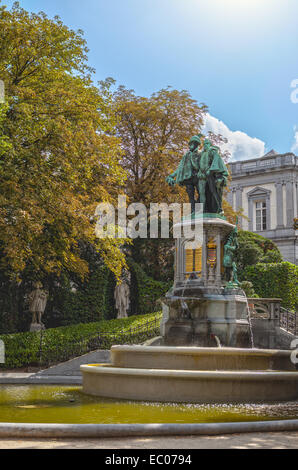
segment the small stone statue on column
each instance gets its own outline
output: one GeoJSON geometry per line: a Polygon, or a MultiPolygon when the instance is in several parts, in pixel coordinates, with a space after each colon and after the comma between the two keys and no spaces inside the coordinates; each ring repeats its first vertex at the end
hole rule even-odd
{"type": "Polygon", "coordinates": [[[42,283],[38,282],[34,284],[35,289],[30,293],[28,297],[29,305],[29,310],[32,315],[32,322],[30,326],[30,331],[39,331],[46,328],[42,322],[41,318],[45,310],[46,305],[48,296],[48,292],[42,289],[42,283]]]}
{"type": "Polygon", "coordinates": [[[128,317],[127,310],[129,309],[130,301],[130,288],[128,283],[124,276],[123,276],[120,283],[116,285],[114,293],[115,305],[118,312],[117,318],[124,318],[128,317]]]}

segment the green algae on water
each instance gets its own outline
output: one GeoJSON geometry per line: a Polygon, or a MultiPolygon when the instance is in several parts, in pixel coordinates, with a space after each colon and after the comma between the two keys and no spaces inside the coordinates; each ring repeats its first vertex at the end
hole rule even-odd
{"type": "Polygon", "coordinates": [[[17,385],[0,385],[0,422],[27,423],[107,424],[128,423],[199,423],[251,421],[285,419],[298,419],[298,402],[294,402],[278,404],[246,404],[232,405],[226,404],[212,405],[173,403],[154,403],[109,399],[90,396],[82,393],[80,386],[17,385]]]}

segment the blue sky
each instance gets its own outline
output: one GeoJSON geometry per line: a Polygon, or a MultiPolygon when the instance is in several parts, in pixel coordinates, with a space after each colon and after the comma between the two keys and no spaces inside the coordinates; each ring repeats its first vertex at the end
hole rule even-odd
{"type": "MultiPolygon", "coordinates": [[[[84,30],[89,49],[89,62],[96,70],[96,77],[99,81],[111,75],[117,82],[135,90],[138,94],[146,96],[170,84],[175,88],[188,90],[195,99],[208,105],[210,114],[207,119],[206,130],[211,129],[227,135],[234,160],[258,157],[273,148],[281,153],[293,150],[298,154],[298,129],[295,135],[294,126],[298,125],[298,105],[291,101],[291,82],[298,77],[298,0],[84,0],[20,0],[21,6],[27,10],[37,12],[42,10],[51,17],[58,14],[69,27],[84,30]]],[[[14,2],[5,0],[1,2],[9,7],[14,2]]]]}

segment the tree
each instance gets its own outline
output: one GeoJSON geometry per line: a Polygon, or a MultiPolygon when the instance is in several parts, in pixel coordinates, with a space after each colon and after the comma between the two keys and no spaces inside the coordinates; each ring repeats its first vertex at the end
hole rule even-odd
{"type": "Polygon", "coordinates": [[[7,110],[8,109],[6,104],[0,103],[0,158],[4,156],[11,148],[9,141],[6,135],[4,134],[3,129],[6,116],[7,110]]]}
{"type": "MultiPolygon", "coordinates": [[[[172,189],[166,182],[166,177],[176,169],[182,157],[188,149],[189,140],[192,136],[201,132],[207,107],[203,104],[198,104],[186,90],[178,91],[169,87],[152,94],[149,98],[137,96],[134,91],[121,86],[112,94],[110,87],[115,83],[111,78],[101,84],[105,91],[111,93],[114,104],[114,108],[117,119],[116,134],[121,140],[123,152],[122,165],[128,175],[124,191],[128,196],[131,202],[140,202],[149,207],[149,203],[174,202],[188,202],[188,198],[185,188],[177,186],[172,189]]],[[[173,265],[174,245],[173,240],[147,240],[135,239],[132,248],[132,255],[135,261],[139,263],[148,274],[156,279],[167,280],[173,276],[173,265]]],[[[224,201],[224,209],[229,221],[235,222],[237,215],[228,203],[224,201]]],[[[209,132],[208,136],[215,145],[219,145],[227,140],[221,136],[209,132]]],[[[227,152],[223,154],[225,161],[230,157],[227,152]]]]}
{"type": "Polygon", "coordinates": [[[239,249],[237,253],[237,263],[240,275],[240,276],[244,281],[246,280],[241,273],[243,273],[244,269],[248,266],[252,266],[258,263],[278,263],[282,261],[282,257],[280,252],[275,243],[270,240],[252,232],[241,230],[240,229],[238,238],[239,242],[239,249]]]}
{"type": "Polygon", "coordinates": [[[50,20],[44,13],[29,14],[16,3],[10,11],[0,7],[0,77],[5,82],[6,106],[0,110],[0,232],[1,266],[16,277],[20,276],[28,262],[36,273],[60,273],[64,268],[83,276],[88,272],[87,264],[80,255],[79,242],[92,243],[101,254],[108,267],[118,276],[124,263],[124,256],[120,249],[120,241],[116,239],[96,240],[93,214],[98,203],[104,201],[114,202],[118,188],[124,184],[125,173],[119,164],[121,152],[118,139],[113,134],[114,120],[107,97],[94,86],[92,80],[93,70],[87,66],[87,48],[82,31],[75,32],[65,26],[58,17],[50,20]]]}
{"type": "MultiPolygon", "coordinates": [[[[180,91],[169,88],[161,90],[148,98],[136,96],[133,90],[128,90],[121,85],[113,94],[114,106],[117,119],[116,134],[121,140],[123,150],[122,165],[128,174],[125,191],[132,202],[141,202],[148,206],[154,202],[177,202],[177,190],[171,190],[165,181],[166,177],[176,168],[183,155],[188,148],[188,142],[191,136],[199,132],[203,124],[203,116],[207,109],[205,105],[199,105],[191,97],[187,91],[180,91]]],[[[180,199],[186,201],[185,193],[181,187],[180,199]]]]}

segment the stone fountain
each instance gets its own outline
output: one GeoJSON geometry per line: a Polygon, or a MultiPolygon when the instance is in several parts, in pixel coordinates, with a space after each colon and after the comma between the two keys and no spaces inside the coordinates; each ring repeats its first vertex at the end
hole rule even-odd
{"type": "Polygon", "coordinates": [[[198,242],[197,247],[194,240],[186,237],[182,237],[176,240],[175,278],[173,287],[164,300],[163,336],[162,344],[169,346],[183,346],[190,345],[204,347],[210,347],[219,345],[229,347],[251,347],[252,340],[249,322],[246,296],[239,285],[236,271],[226,274],[225,264],[231,264],[231,269],[233,262],[229,257],[230,263],[225,263],[227,250],[232,244],[237,245],[237,227],[228,222],[222,217],[204,213],[202,214],[194,214],[190,219],[181,221],[181,229],[189,225],[195,226],[198,233],[202,233],[202,242],[198,242]]]}
{"type": "Polygon", "coordinates": [[[296,400],[298,396],[298,373],[295,366],[291,361],[291,351],[254,349],[247,300],[238,282],[235,256],[237,249],[237,226],[226,221],[222,209],[222,193],[227,181],[228,173],[217,149],[205,138],[202,150],[198,151],[203,136],[193,136],[190,142],[190,149],[182,159],[178,169],[166,179],[170,185],[179,184],[186,187],[192,208],[191,216],[182,220],[180,226],[184,235],[176,239],[175,276],[173,287],[164,300],[164,312],[161,330],[162,336],[160,346],[113,346],[111,350],[112,364],[82,365],[83,392],[103,397],[167,402],[210,403],[253,403],[296,400]],[[201,213],[196,211],[196,191],[203,209],[201,213]]]}

